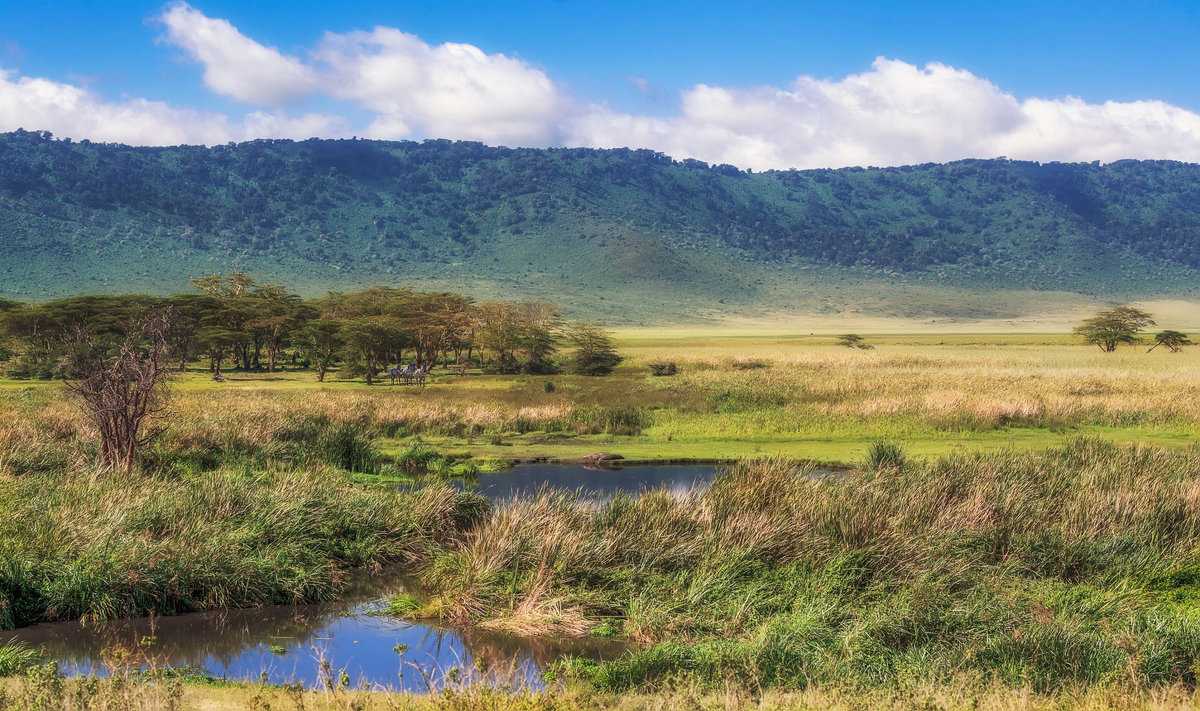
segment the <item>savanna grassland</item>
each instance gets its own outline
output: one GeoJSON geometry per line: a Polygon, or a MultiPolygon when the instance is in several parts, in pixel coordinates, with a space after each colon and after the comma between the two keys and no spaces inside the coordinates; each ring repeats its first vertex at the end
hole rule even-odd
{"type": "Polygon", "coordinates": [[[374,385],[288,369],[276,374],[228,372],[229,382],[214,382],[198,363],[174,381],[166,431],[147,448],[145,471],[119,476],[95,468],[96,438],[58,383],[6,380],[0,389],[0,630],[51,619],[99,618],[334,598],[352,571],[401,570],[420,584],[391,602],[392,613],[532,635],[605,635],[629,638],[635,651],[610,663],[566,662],[552,671],[563,688],[509,694],[468,687],[430,698],[343,690],[305,692],[260,686],[65,680],[46,674],[30,650],[0,646],[0,704],[82,707],[83,699],[112,708],[613,708],[1171,708],[1195,706],[1200,655],[1200,449],[1196,447],[1200,353],[1129,346],[1108,354],[1061,335],[867,335],[871,350],[838,347],[829,336],[624,332],[615,341],[624,361],[611,376],[454,374],[435,368],[426,388],[374,385]],[[710,488],[679,496],[657,491],[596,504],[559,491],[499,505],[448,484],[445,478],[528,458],[572,459],[599,450],[647,461],[735,460],[710,488]],[[675,375],[652,376],[650,363],[675,363],[675,375]],[[831,464],[848,470],[834,477],[815,472],[831,464]]]}
{"type": "MultiPolygon", "coordinates": [[[[477,369],[459,377],[444,369],[434,370],[426,389],[381,385],[366,388],[361,380],[318,382],[309,371],[228,375],[230,383],[215,383],[199,372],[187,373],[174,383],[173,423],[157,446],[160,451],[191,451],[199,461],[272,448],[295,438],[296,421],[315,417],[371,438],[384,455],[398,455],[417,437],[452,457],[488,461],[538,458],[573,459],[603,448],[635,461],[728,460],[774,453],[830,464],[854,464],[878,439],[902,442],[909,454],[926,455],[981,449],[1047,447],[1079,433],[1117,441],[1179,446],[1194,443],[1200,412],[1200,352],[1190,348],[1178,353],[1129,347],[1107,354],[1062,335],[881,336],[869,339],[876,347],[870,350],[837,347],[831,337],[694,337],[648,338],[639,334],[617,340],[624,362],[611,377],[481,375],[477,369]],[[677,375],[651,377],[647,363],[675,362],[677,375]]],[[[3,430],[0,460],[35,456],[39,449],[18,444],[42,439],[83,447],[78,416],[53,383],[0,380],[0,405],[11,424],[3,430]]]]}

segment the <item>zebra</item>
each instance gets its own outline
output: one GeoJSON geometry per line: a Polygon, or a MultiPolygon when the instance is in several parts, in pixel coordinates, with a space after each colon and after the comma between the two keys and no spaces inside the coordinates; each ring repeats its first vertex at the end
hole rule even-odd
{"type": "Polygon", "coordinates": [[[410,384],[415,368],[411,363],[410,365],[403,369],[398,366],[389,369],[388,373],[391,380],[392,385],[396,384],[396,380],[402,380],[405,385],[410,384]]]}
{"type": "Polygon", "coordinates": [[[424,388],[426,379],[427,372],[424,366],[413,371],[410,377],[414,380],[416,385],[424,388]]]}

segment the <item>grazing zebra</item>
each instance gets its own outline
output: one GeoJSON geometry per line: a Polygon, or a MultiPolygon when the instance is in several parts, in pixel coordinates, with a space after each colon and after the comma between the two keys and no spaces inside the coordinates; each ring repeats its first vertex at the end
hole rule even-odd
{"type": "Polygon", "coordinates": [[[388,373],[391,380],[391,384],[395,384],[398,379],[403,381],[405,385],[410,384],[415,368],[415,366],[411,364],[402,370],[398,366],[389,369],[388,373]]]}
{"type": "Polygon", "coordinates": [[[424,367],[415,369],[411,376],[415,383],[421,387],[425,387],[425,383],[427,371],[424,367]]]}

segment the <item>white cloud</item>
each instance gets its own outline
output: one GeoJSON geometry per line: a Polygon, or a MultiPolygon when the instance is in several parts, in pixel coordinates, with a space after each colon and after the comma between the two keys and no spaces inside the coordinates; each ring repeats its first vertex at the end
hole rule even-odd
{"type": "Polygon", "coordinates": [[[166,40],[182,49],[195,60],[204,65],[203,81],[213,91],[244,102],[260,105],[279,106],[309,95],[316,89],[316,80],[311,69],[297,58],[283,55],[277,49],[264,46],[242,34],[227,20],[209,18],[183,1],[168,6],[159,18],[166,28],[166,40]]]}
{"type": "Polygon", "coordinates": [[[446,137],[516,145],[544,145],[554,142],[569,103],[545,73],[520,60],[500,54],[487,54],[472,45],[451,43],[431,47],[416,36],[380,26],[369,32],[326,34],[314,52],[330,96],[349,100],[378,115],[366,133],[372,137],[397,138],[413,136],[446,137]]]}
{"type": "Polygon", "coordinates": [[[681,94],[681,114],[667,118],[641,117],[594,107],[577,121],[567,139],[572,143],[600,146],[636,145],[654,148],[677,157],[687,157],[757,169],[859,165],[891,165],[996,156],[1036,160],[1114,160],[1122,158],[1172,158],[1200,161],[1200,115],[1160,102],[1088,104],[1076,98],[1020,100],[967,71],[932,62],[922,69],[901,61],[878,58],[870,71],[836,80],[800,76],[790,87],[725,88],[699,85],[681,94]]]}
{"type": "Polygon", "coordinates": [[[450,43],[432,47],[415,35],[380,26],[369,32],[325,33],[307,63],[247,37],[226,20],[210,18],[184,2],[169,5],[159,18],[168,30],[164,39],[204,66],[204,83],[218,93],[261,106],[280,106],[319,94],[353,103],[376,116],[364,133],[374,138],[445,137],[524,145],[552,143],[566,106],[563,96],[545,73],[520,60],[500,54],[487,54],[473,45],[450,43]]]}
{"type": "Polygon", "coordinates": [[[277,113],[255,112],[236,122],[225,115],[175,107],[163,102],[134,98],[106,102],[95,93],[73,85],[40,78],[20,77],[11,71],[0,70],[0,131],[10,131],[19,128],[50,131],[58,136],[142,145],[215,144],[267,136],[297,138],[346,135],[348,126],[340,117],[318,114],[308,114],[292,117],[277,113]]]}
{"type": "MultiPolygon", "coordinates": [[[[215,92],[265,109],[237,119],[137,98],[109,101],[75,85],[0,73],[0,128],[47,129],[59,134],[144,144],[215,143],[246,138],[363,135],[375,138],[447,138],[526,146],[556,145],[651,148],[679,158],[690,157],[752,169],[888,165],[998,156],[1036,160],[1114,160],[1124,158],[1170,158],[1200,162],[1200,115],[1159,101],[1089,104],[1075,97],[1020,99],[969,71],[934,62],[921,67],[880,57],[865,72],[828,80],[802,75],[785,87],[741,87],[697,85],[680,93],[675,115],[653,116],[617,112],[604,105],[577,101],[540,69],[516,57],[486,53],[470,44],[429,45],[417,36],[392,28],[325,34],[303,57],[286,55],[243,34],[227,20],[210,18],[182,1],[163,9],[164,39],[204,66],[204,83],[215,92]],[[291,117],[281,107],[313,99],[342,105],[344,113],[360,117],[352,131],[349,120],[320,112],[291,117]]],[[[646,96],[656,87],[645,78],[633,78],[633,84],[646,96]]]]}

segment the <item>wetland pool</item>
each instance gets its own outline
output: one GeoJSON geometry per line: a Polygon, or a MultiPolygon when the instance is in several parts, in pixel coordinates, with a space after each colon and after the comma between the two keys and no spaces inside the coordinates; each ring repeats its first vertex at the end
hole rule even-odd
{"type": "Polygon", "coordinates": [[[302,683],[306,689],[339,684],[343,673],[350,688],[372,687],[424,693],[455,683],[480,682],[494,685],[539,688],[545,685],[540,673],[567,656],[606,660],[626,652],[628,645],[622,641],[602,638],[526,638],[480,629],[457,629],[434,622],[404,620],[384,613],[386,596],[405,591],[401,582],[360,578],[344,601],[332,603],[225,610],[84,624],[77,621],[39,624],[2,633],[5,639],[12,638],[43,649],[63,673],[107,675],[121,656],[130,668],[174,668],[234,680],[283,684],[302,683]],[[154,641],[147,647],[141,643],[148,638],[154,641]]]}

